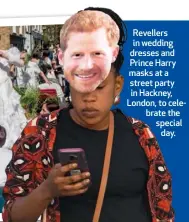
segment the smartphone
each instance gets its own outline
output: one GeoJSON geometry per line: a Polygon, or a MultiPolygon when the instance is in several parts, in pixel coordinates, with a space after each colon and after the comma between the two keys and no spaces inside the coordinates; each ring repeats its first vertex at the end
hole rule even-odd
{"type": "Polygon", "coordinates": [[[65,176],[70,176],[78,174],[89,171],[88,165],[85,154],[84,150],[81,148],[63,148],[58,150],[58,154],[59,160],[62,165],[66,165],[72,163],[77,163],[78,166],[77,169],[72,170],[65,176]]]}

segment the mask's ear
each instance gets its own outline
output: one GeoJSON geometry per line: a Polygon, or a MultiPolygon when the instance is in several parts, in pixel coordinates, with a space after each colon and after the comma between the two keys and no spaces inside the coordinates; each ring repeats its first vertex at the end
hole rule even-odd
{"type": "Polygon", "coordinates": [[[60,65],[64,66],[64,56],[65,50],[64,53],[61,49],[60,51],[59,49],[58,58],[60,65]]]}
{"type": "Polygon", "coordinates": [[[115,46],[113,46],[112,49],[112,63],[114,63],[115,62],[119,52],[119,46],[117,45],[115,46]]]}

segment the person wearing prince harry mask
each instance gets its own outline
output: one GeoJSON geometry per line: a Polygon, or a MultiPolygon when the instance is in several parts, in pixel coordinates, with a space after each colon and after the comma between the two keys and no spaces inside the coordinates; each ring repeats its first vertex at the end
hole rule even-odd
{"type": "Polygon", "coordinates": [[[119,52],[118,41],[120,37],[120,33],[119,28],[116,23],[109,15],[104,13],[100,11],[92,11],[86,10],[75,14],[65,22],[62,28],[60,35],[60,40],[61,48],[63,53],[62,58],[62,63],[64,70],[64,74],[70,85],[78,91],[83,93],[90,92],[96,89],[107,77],[109,73],[111,68],[111,64],[114,63],[119,52]]]}
{"type": "MultiPolygon", "coordinates": [[[[174,222],[174,211],[172,207],[172,194],[171,177],[156,139],[148,125],[139,120],[127,116],[119,109],[111,109],[122,90],[124,80],[120,73],[120,69],[124,61],[123,46],[126,36],[122,21],[116,13],[109,9],[101,8],[86,8],[86,24],[100,21],[93,20],[98,13],[108,15],[116,24],[119,30],[119,36],[116,41],[119,48],[109,46],[108,41],[105,37],[105,31],[102,27],[93,32],[95,38],[91,36],[91,31],[81,30],[72,32],[65,38],[63,50],[64,56],[63,60],[68,75],[71,79],[70,84],[71,105],[67,108],[38,117],[30,122],[24,130],[21,137],[13,146],[13,157],[6,169],[7,181],[3,190],[5,201],[3,213],[4,222],[35,222],[41,214],[43,222],[134,222],[174,222]],[[110,64],[110,70],[106,77],[101,77],[109,68],[110,64]],[[81,50],[80,41],[84,44],[84,50],[81,50]],[[102,44],[98,41],[100,37],[104,38],[102,44]],[[104,54],[99,51],[103,44],[104,54]],[[75,45],[74,50],[68,47],[75,45]],[[112,60],[112,56],[116,56],[116,60],[112,60]],[[84,61],[81,66],[79,60],[84,61]],[[105,79],[98,86],[101,79],[105,79]],[[70,155],[69,161],[65,158],[70,155]],[[94,50],[88,49],[90,45],[94,50]],[[107,60],[109,65],[104,65],[107,60]],[[85,38],[88,33],[89,39],[85,38]]],[[[85,24],[84,11],[79,11],[76,16],[81,16],[82,28],[85,24]]],[[[76,15],[70,18],[70,24],[74,25],[76,15]]]]}

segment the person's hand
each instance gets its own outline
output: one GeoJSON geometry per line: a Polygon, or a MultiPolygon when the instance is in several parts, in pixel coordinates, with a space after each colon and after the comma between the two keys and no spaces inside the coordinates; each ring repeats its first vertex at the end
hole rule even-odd
{"type": "Polygon", "coordinates": [[[67,173],[74,169],[77,169],[77,164],[70,164],[63,166],[60,164],[56,164],[52,169],[49,174],[48,177],[44,183],[47,188],[51,198],[62,196],[73,196],[85,193],[88,189],[88,187],[90,183],[90,173],[88,172],[82,173],[77,175],[69,176],[65,176],[66,174],[67,173]]]}
{"type": "Polygon", "coordinates": [[[52,82],[48,80],[45,82],[50,85],[52,84],[52,82]]]}

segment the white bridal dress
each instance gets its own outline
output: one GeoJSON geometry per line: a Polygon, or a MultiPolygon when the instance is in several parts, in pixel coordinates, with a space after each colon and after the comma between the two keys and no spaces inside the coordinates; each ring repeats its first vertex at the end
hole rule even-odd
{"type": "Polygon", "coordinates": [[[13,89],[12,82],[9,76],[10,64],[14,64],[16,66],[22,66],[23,62],[20,59],[20,54],[18,50],[12,48],[6,52],[8,56],[8,60],[0,56],[0,125],[4,127],[6,131],[6,141],[4,145],[0,149],[0,187],[4,185],[5,181],[6,181],[5,168],[9,162],[12,156],[11,149],[14,143],[19,137],[23,129],[26,125],[27,121],[24,110],[20,104],[20,95],[13,89]]]}

